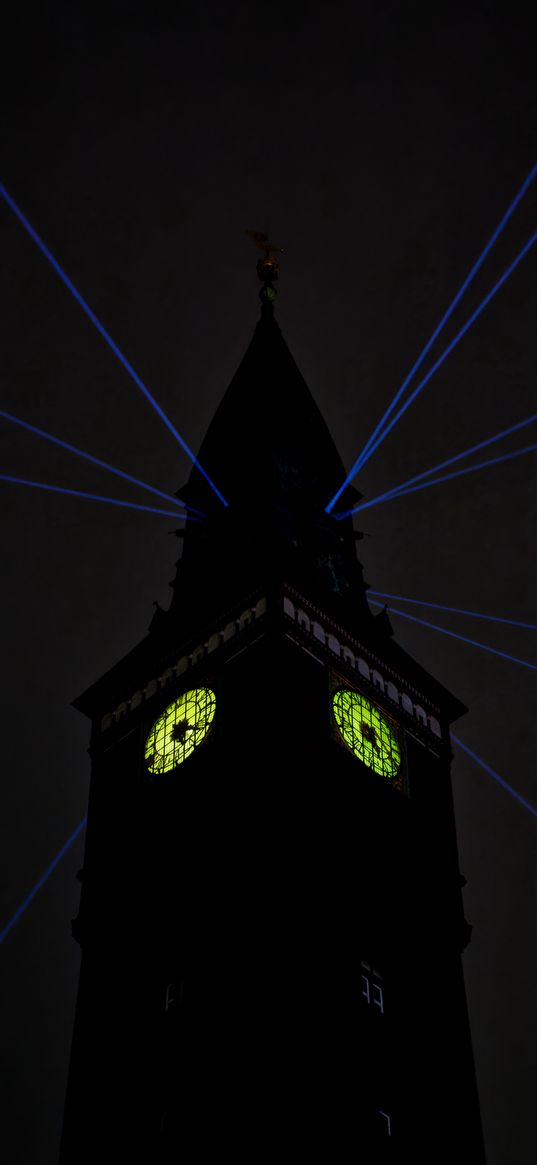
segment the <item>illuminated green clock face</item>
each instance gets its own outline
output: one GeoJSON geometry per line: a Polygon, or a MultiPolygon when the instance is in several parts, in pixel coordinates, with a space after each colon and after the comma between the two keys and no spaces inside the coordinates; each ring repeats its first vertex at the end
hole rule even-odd
{"type": "Polygon", "coordinates": [[[386,778],[393,778],[397,776],[401,763],[401,751],[395,734],[389,722],[373,704],[357,691],[341,688],[333,695],[333,708],[336,725],[346,745],[365,765],[386,778]]]}
{"type": "Polygon", "coordinates": [[[213,720],[216,708],[216,695],[210,688],[197,688],[186,692],[178,699],[169,705],[153,725],[145,744],[145,759],[149,772],[156,775],[170,771],[186,760],[194,751],[207,735],[213,720]]]}

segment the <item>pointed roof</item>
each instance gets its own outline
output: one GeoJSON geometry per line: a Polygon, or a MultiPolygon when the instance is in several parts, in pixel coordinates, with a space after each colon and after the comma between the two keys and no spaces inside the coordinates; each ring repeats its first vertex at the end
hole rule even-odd
{"type": "MultiPolygon", "coordinates": [[[[291,501],[300,495],[321,511],[347,474],[324,419],[284,339],[273,314],[272,305],[264,303],[252,340],[216,412],[201,446],[198,458],[232,507],[258,506],[269,498],[291,501]]],[[[213,513],[217,504],[206,483],[194,468],[187,486],[188,502],[213,513]]]]}
{"type": "MultiPolygon", "coordinates": [[[[372,619],[365,601],[365,592],[355,548],[355,536],[351,519],[339,522],[324,512],[326,504],[345,477],[345,468],[324,419],[274,319],[273,296],[268,297],[266,282],[261,292],[262,312],[251,342],[213,418],[199,452],[199,461],[229,503],[225,510],[204,478],[194,466],[187,485],[179,491],[186,503],[205,513],[208,521],[194,525],[188,531],[175,589],[191,602],[203,592],[203,574],[218,562],[219,586],[230,593],[246,585],[266,585],[273,578],[307,587],[313,596],[326,601],[332,594],[340,608],[344,593],[355,614],[360,607],[362,618],[372,619]]],[[[349,485],[342,503],[351,506],[361,496],[349,485]]]]}
{"type": "MultiPolygon", "coordinates": [[[[229,503],[225,508],[195,466],[186,485],[177,492],[190,505],[208,515],[204,521],[188,523],[169,610],[155,613],[149,636],[75,702],[75,706],[89,714],[135,678],[144,676],[157,650],[164,658],[172,640],[188,637],[249,594],[268,592],[273,584],[289,584],[332,617],[425,691],[454,719],[466,709],[395,642],[387,613],[373,615],[368,606],[361,565],[357,558],[352,518],[339,521],[324,508],[347,474],[325,422],[291,354],[273,314],[274,289],[266,277],[268,266],[274,279],[274,260],[260,262],[262,312],[251,342],[213,418],[199,452],[199,461],[229,503]]],[[[361,495],[350,485],[342,496],[342,509],[350,509],[361,495]]]]}

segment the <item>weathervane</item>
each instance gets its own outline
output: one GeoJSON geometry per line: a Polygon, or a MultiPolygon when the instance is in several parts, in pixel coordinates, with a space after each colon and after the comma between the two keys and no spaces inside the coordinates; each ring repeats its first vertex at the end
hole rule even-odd
{"type": "Polygon", "coordinates": [[[278,279],[279,263],[275,256],[276,253],[283,253],[284,249],[269,242],[267,233],[247,229],[246,234],[255,242],[257,246],[265,252],[264,257],[258,260],[256,269],[259,277],[263,284],[260,293],[261,300],[266,303],[272,303],[277,295],[272,283],[278,279]]]}

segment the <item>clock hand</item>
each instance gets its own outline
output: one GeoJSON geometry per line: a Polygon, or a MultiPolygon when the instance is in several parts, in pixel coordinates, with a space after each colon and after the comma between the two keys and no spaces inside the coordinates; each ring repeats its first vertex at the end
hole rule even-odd
{"type": "Polygon", "coordinates": [[[365,722],[361,722],[360,729],[362,735],[372,746],[377,753],[380,753],[380,749],[376,737],[376,732],[372,725],[370,725],[365,722]]]}
{"type": "Polygon", "coordinates": [[[189,724],[185,719],[181,721],[177,721],[171,730],[169,734],[171,740],[184,744],[187,732],[194,731],[194,726],[189,724]]]}

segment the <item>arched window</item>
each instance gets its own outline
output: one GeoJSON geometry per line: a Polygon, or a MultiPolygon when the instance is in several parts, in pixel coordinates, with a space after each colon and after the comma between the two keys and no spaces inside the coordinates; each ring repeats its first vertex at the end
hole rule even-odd
{"type": "Polygon", "coordinates": [[[311,625],[311,629],[314,636],[323,646],[326,642],[326,636],[323,628],[317,621],[313,621],[311,625]]]}
{"type": "Polygon", "coordinates": [[[284,605],[284,614],[293,620],[295,619],[295,609],[294,605],[288,597],[284,596],[283,607],[284,605]]]}
{"type": "Polygon", "coordinates": [[[429,718],[429,726],[430,730],[433,734],[439,738],[441,738],[442,733],[439,721],[435,717],[431,716],[429,718]]]}
{"type": "Polygon", "coordinates": [[[241,614],[238,621],[238,628],[239,632],[243,631],[253,620],[253,613],[251,607],[241,614]]]}
{"type": "Polygon", "coordinates": [[[355,669],[355,662],[356,664],[355,656],[352,650],[347,646],[343,646],[341,649],[341,655],[344,661],[351,669],[355,669]]]}
{"type": "Polygon", "coordinates": [[[391,700],[395,703],[399,704],[399,694],[398,690],[392,681],[388,681],[386,685],[386,693],[390,700],[391,700]]]}
{"type": "Polygon", "coordinates": [[[298,624],[301,628],[308,632],[312,631],[311,630],[311,625],[310,620],[306,613],[303,610],[299,609],[296,616],[298,624]]]}

